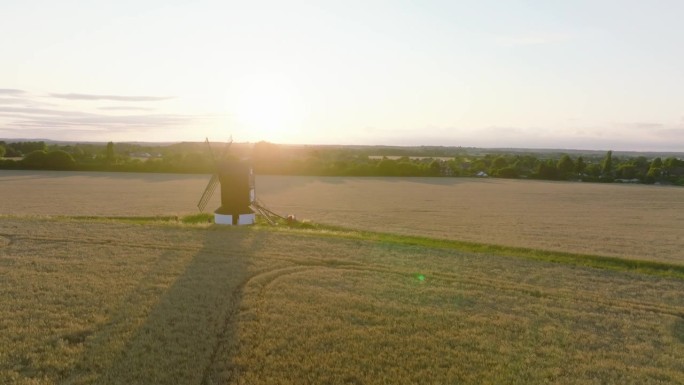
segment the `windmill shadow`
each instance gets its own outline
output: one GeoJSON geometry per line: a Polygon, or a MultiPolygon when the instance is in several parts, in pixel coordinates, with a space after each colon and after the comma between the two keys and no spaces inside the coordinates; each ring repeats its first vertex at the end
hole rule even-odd
{"type": "MultiPolygon", "coordinates": [[[[203,247],[194,254],[182,273],[176,277],[174,283],[160,296],[143,323],[126,342],[124,346],[108,351],[115,343],[106,340],[123,326],[112,325],[108,330],[101,331],[102,338],[95,338],[92,351],[84,354],[84,366],[101,366],[91,369],[90,377],[73,378],[65,383],[125,384],[201,384],[212,383],[212,377],[232,378],[238,374],[229,361],[237,346],[236,339],[237,316],[242,299],[243,289],[251,277],[250,267],[252,258],[269,236],[242,229],[218,227],[206,230],[203,247]],[[219,374],[216,368],[223,368],[219,374]]],[[[116,314],[111,318],[120,320],[121,325],[127,323],[127,314],[116,314]]],[[[137,290],[146,290],[145,285],[140,285],[137,290]]]]}

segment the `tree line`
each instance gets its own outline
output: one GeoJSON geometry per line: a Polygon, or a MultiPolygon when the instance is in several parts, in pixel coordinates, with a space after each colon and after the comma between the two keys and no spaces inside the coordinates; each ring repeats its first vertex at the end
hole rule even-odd
{"type": "MultiPolygon", "coordinates": [[[[600,155],[592,154],[573,156],[569,154],[504,152],[486,153],[458,148],[428,147],[393,148],[381,146],[289,146],[261,142],[254,144],[234,144],[229,153],[230,156],[249,157],[257,174],[285,175],[339,176],[466,177],[483,177],[600,182],[658,183],[684,185],[684,160],[674,157],[614,156],[612,150],[600,155]]],[[[215,170],[213,157],[219,157],[223,150],[221,145],[215,145],[211,153],[204,143],[179,143],[167,146],[120,143],[98,143],[59,145],[37,141],[5,143],[0,141],[0,169],[31,169],[99,171],[191,173],[211,173],[215,170]]]]}

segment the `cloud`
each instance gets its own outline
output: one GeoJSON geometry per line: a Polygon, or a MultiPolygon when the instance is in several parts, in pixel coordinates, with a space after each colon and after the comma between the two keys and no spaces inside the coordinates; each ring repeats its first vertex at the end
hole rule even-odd
{"type": "Polygon", "coordinates": [[[50,96],[55,98],[73,100],[102,100],[125,101],[160,101],[172,99],[175,97],[163,96],[135,96],[113,95],[80,94],[76,93],[61,94],[57,93],[51,93],[50,96]]]}
{"type": "Polygon", "coordinates": [[[645,122],[636,122],[638,123],[617,124],[615,128],[622,129],[627,128],[638,131],[649,130],[654,130],[661,129],[666,127],[663,123],[645,122]]]}
{"type": "Polygon", "coordinates": [[[181,132],[190,126],[213,126],[222,120],[221,116],[194,114],[179,114],[172,111],[164,112],[157,108],[150,108],[144,103],[171,99],[173,97],[149,96],[109,95],[67,93],[46,93],[39,95],[20,90],[0,89],[0,136],[80,140],[108,140],[134,137],[143,140],[155,140],[174,130],[181,132]],[[126,102],[119,105],[112,103],[110,105],[85,107],[77,101],[98,101],[126,102]],[[45,103],[45,99],[54,103],[45,103]]]}
{"type": "Polygon", "coordinates": [[[26,93],[25,91],[17,89],[4,89],[0,88],[0,95],[22,95],[26,93]]]}
{"type": "Polygon", "coordinates": [[[0,89],[0,106],[5,106],[10,105],[15,106],[19,105],[35,107],[44,106],[53,106],[55,104],[47,103],[32,95],[25,91],[16,89],[0,89]]]}
{"type": "Polygon", "coordinates": [[[32,107],[14,107],[0,106],[0,116],[7,116],[8,114],[17,115],[15,114],[28,115],[39,115],[62,116],[96,116],[96,114],[92,114],[78,111],[71,111],[51,109],[40,108],[32,107]]]}
{"type": "Polygon", "coordinates": [[[669,140],[675,140],[679,143],[684,143],[684,128],[668,128],[666,129],[661,129],[655,132],[655,135],[669,140]]]}
{"type": "Polygon", "coordinates": [[[98,109],[102,110],[119,111],[148,111],[155,110],[152,108],[143,107],[123,106],[107,106],[103,107],[99,107],[98,109]]]}
{"type": "Polygon", "coordinates": [[[16,136],[18,132],[22,137],[65,138],[79,139],[85,137],[103,139],[110,137],[116,137],[122,134],[144,137],[154,132],[159,132],[196,125],[217,117],[198,115],[168,114],[161,113],[112,115],[104,113],[57,109],[20,106],[0,106],[0,132],[16,136]]]}
{"type": "Polygon", "coordinates": [[[28,104],[32,102],[30,101],[22,98],[18,98],[0,97],[0,105],[6,105],[13,104],[11,105],[22,104],[28,104]]]}
{"type": "Polygon", "coordinates": [[[47,114],[42,112],[32,116],[25,114],[0,114],[2,116],[15,119],[6,126],[17,127],[24,127],[29,126],[50,128],[51,127],[99,127],[120,130],[136,129],[148,127],[151,128],[158,128],[171,126],[188,125],[202,118],[197,116],[170,114],[131,115],[119,116],[114,116],[74,112],[61,112],[57,114],[47,114]]]}

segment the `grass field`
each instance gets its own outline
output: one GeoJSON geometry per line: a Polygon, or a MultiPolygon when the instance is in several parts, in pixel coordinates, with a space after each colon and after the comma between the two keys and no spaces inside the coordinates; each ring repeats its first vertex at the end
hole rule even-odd
{"type": "Polygon", "coordinates": [[[592,384],[656,384],[684,382],[684,278],[673,265],[673,278],[631,268],[627,265],[606,269],[581,266],[583,257],[548,263],[548,255],[503,248],[481,253],[455,243],[365,233],[260,227],[234,228],[154,222],[95,219],[83,220],[1,216],[0,221],[0,383],[15,384],[592,384]]]}
{"type": "MultiPolygon", "coordinates": [[[[595,254],[684,264],[684,190],[679,187],[551,182],[493,179],[447,178],[335,178],[258,176],[256,193],[275,211],[322,223],[375,231],[578,253],[595,254]]],[[[0,213],[26,215],[185,215],[196,211],[195,204],[208,180],[208,176],[195,175],[0,171],[0,213]]],[[[219,206],[216,198],[208,207],[219,206]]]]}

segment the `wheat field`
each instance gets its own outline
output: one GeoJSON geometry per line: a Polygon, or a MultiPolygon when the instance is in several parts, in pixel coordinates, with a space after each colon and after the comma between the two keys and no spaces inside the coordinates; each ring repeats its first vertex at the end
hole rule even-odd
{"type": "Polygon", "coordinates": [[[0,222],[0,383],[5,384],[526,384],[684,383],[684,280],[521,259],[514,257],[341,237],[328,233],[260,227],[238,228],[160,223],[134,224],[113,220],[19,217],[1,217],[0,222]]]}
{"type": "MultiPolygon", "coordinates": [[[[257,195],[272,209],[282,214],[294,214],[301,219],[359,229],[577,253],[583,253],[676,263],[684,263],[684,190],[678,187],[489,179],[451,178],[358,178],[258,176],[257,195]]],[[[0,171],[0,214],[133,216],[138,215],[181,215],[196,212],[195,205],[209,178],[203,175],[0,171]]],[[[215,197],[208,207],[217,207],[219,203],[215,197]]]]}

